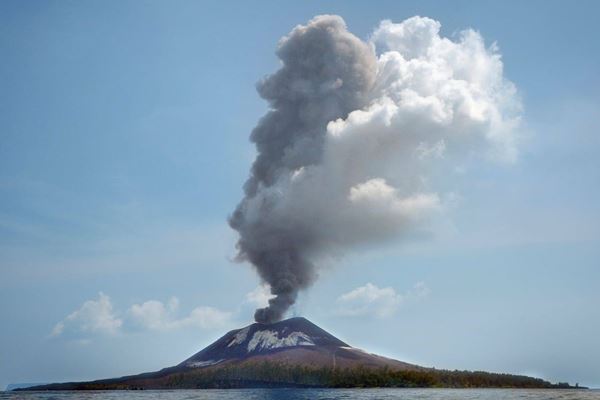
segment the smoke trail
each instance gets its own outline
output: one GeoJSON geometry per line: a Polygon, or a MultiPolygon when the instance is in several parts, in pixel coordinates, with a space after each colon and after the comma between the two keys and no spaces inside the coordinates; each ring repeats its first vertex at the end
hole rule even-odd
{"type": "Polygon", "coordinates": [[[267,323],[279,320],[296,300],[299,291],[311,285],[317,277],[316,261],[323,255],[359,244],[379,242],[425,229],[423,222],[433,212],[444,207],[434,187],[436,179],[475,154],[511,160],[516,156],[514,129],[518,123],[519,104],[512,84],[503,78],[502,63],[495,47],[486,50],[480,34],[470,30],[464,31],[456,42],[439,36],[440,23],[427,18],[413,17],[399,24],[383,21],[366,43],[349,33],[344,22],[339,16],[318,16],[280,40],[277,54],[283,63],[281,68],[258,84],[258,93],[270,103],[270,110],[260,121],[250,136],[259,152],[244,188],[245,196],[230,218],[230,225],[239,232],[238,259],[250,261],[275,296],[267,307],[256,311],[255,321],[267,323]]]}

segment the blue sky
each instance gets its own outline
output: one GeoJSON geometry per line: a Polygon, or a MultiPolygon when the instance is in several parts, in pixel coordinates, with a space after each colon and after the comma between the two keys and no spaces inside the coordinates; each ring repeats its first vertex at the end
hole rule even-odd
{"type": "Polygon", "coordinates": [[[442,23],[442,35],[450,37],[466,27],[478,30],[488,43],[498,42],[507,77],[517,86],[524,106],[521,152],[515,165],[482,164],[457,178],[453,185],[461,199],[444,220],[439,235],[425,240],[360,248],[328,262],[318,282],[301,297],[293,312],[307,317],[354,346],[428,366],[531,374],[551,380],[600,386],[600,265],[600,147],[598,111],[600,104],[600,48],[596,18],[600,9],[596,2],[376,2],[229,3],[225,2],[4,2],[0,4],[0,316],[0,387],[12,382],[81,380],[149,371],[177,363],[229,330],[251,322],[258,279],[249,266],[231,262],[236,237],[225,222],[242,195],[242,186],[255,153],[247,135],[267,108],[256,92],[255,83],[280,65],[274,53],[279,38],[319,13],[340,14],[354,34],[365,40],[383,18],[398,22],[415,15],[432,17],[442,23]],[[387,311],[381,315],[340,313],[338,297],[371,283],[387,311]],[[159,322],[152,326],[132,320],[132,306],[145,304],[155,311],[159,322]],[[86,314],[95,312],[104,316],[102,328],[86,314]]]}

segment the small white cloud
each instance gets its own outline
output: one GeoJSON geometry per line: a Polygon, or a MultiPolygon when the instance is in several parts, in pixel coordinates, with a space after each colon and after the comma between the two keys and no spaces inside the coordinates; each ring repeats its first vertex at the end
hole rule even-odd
{"type": "Polygon", "coordinates": [[[137,326],[147,329],[154,330],[159,330],[166,329],[170,322],[170,310],[168,310],[162,302],[154,300],[150,300],[140,304],[135,304],[130,307],[128,314],[137,326]]]}
{"type": "Polygon", "coordinates": [[[121,328],[123,321],[114,314],[113,308],[110,297],[100,291],[98,300],[88,300],[77,310],[70,314],[63,320],[57,323],[51,332],[51,336],[61,336],[66,330],[73,332],[98,333],[112,335],[116,334],[121,328]]]}
{"type": "Polygon", "coordinates": [[[270,290],[270,286],[267,284],[261,284],[254,289],[250,292],[246,294],[246,302],[251,304],[259,308],[268,306],[268,301],[275,296],[271,294],[270,290]]]}
{"type": "Polygon", "coordinates": [[[51,333],[51,336],[57,336],[61,335],[64,330],[65,326],[64,322],[60,321],[54,327],[51,333]]]}
{"type": "Polygon", "coordinates": [[[202,306],[194,309],[188,317],[175,321],[175,327],[196,327],[204,329],[208,329],[216,327],[220,327],[226,325],[229,321],[231,317],[231,313],[207,306],[202,306]]]}
{"type": "Polygon", "coordinates": [[[176,312],[179,307],[179,301],[176,297],[172,297],[166,305],[160,301],[154,300],[150,300],[140,304],[135,304],[129,308],[128,315],[134,324],[144,329],[153,330],[172,330],[190,327],[195,327],[205,329],[216,327],[220,327],[226,324],[231,318],[231,313],[220,310],[212,307],[202,306],[193,309],[188,316],[181,318],[177,318],[176,312]]]}
{"type": "Polygon", "coordinates": [[[354,317],[361,316],[373,316],[377,318],[386,318],[392,316],[398,309],[403,304],[408,301],[421,299],[429,295],[430,291],[428,287],[422,282],[417,282],[413,288],[404,294],[397,293],[392,287],[381,288],[371,283],[366,284],[340,296],[337,300],[338,306],[338,314],[345,316],[350,316],[354,317]]]}
{"type": "Polygon", "coordinates": [[[359,287],[351,291],[340,296],[337,301],[340,306],[339,312],[343,315],[350,316],[360,316],[373,315],[379,318],[383,318],[391,316],[401,304],[403,300],[402,296],[396,292],[393,288],[389,287],[385,288],[380,288],[368,282],[365,286],[359,287]]]}
{"type": "Polygon", "coordinates": [[[428,296],[431,292],[431,291],[426,285],[424,282],[418,282],[412,287],[414,288],[407,293],[407,297],[409,297],[415,299],[422,299],[428,296]]]}

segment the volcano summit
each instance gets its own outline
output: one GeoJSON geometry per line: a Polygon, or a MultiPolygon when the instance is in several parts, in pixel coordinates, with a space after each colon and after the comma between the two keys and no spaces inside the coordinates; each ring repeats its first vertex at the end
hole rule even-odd
{"type": "Polygon", "coordinates": [[[215,388],[268,387],[492,387],[550,388],[555,386],[548,382],[530,377],[480,372],[448,371],[427,368],[369,353],[351,346],[304,318],[298,317],[271,324],[255,323],[240,329],[230,331],[212,344],[175,366],[149,373],[87,382],[58,383],[34,387],[24,390],[81,390],[215,388]]]}

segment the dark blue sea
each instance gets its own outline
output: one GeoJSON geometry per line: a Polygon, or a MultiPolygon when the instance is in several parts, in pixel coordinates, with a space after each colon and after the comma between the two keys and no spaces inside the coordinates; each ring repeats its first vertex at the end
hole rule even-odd
{"type": "Polygon", "coordinates": [[[271,400],[337,400],[348,399],[371,400],[387,399],[411,400],[415,399],[432,400],[512,400],[520,399],[535,400],[600,400],[600,390],[544,390],[506,389],[241,389],[239,390],[187,390],[165,391],[103,391],[77,392],[73,391],[55,392],[0,392],[0,399],[21,400],[69,400],[74,399],[97,400],[103,399],[116,400],[154,400],[158,399],[173,400],[230,400],[237,399],[260,400],[264,399],[271,400]]]}

